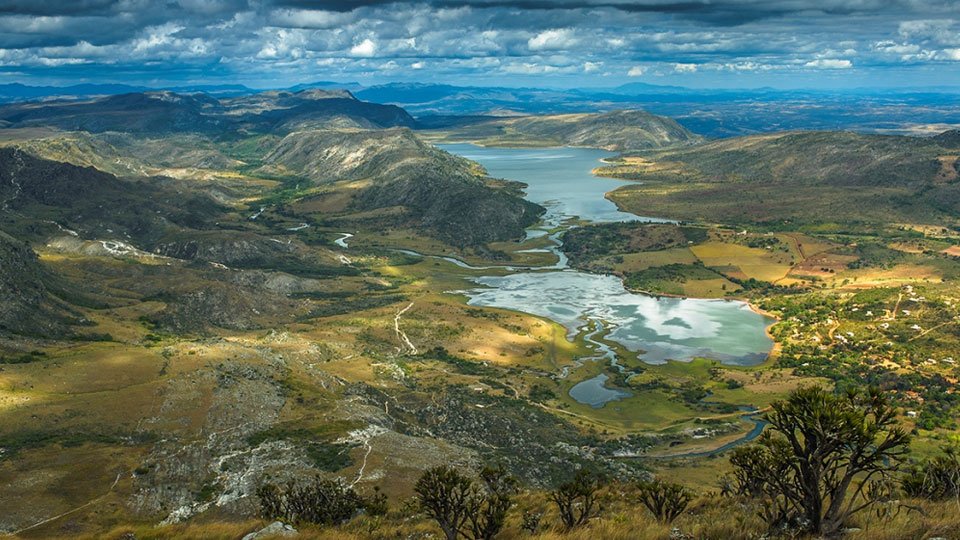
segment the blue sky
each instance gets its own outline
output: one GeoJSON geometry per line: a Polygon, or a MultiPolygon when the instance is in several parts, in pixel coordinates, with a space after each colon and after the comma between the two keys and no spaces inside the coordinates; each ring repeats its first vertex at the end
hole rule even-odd
{"type": "Polygon", "coordinates": [[[563,0],[559,1],[441,0],[430,2],[387,2],[279,0],[0,0],[0,82],[65,85],[83,82],[121,82],[149,85],[240,83],[255,87],[276,87],[321,80],[373,84],[396,81],[427,82],[492,86],[600,87],[635,82],[702,87],[744,87],[815,88],[960,86],[960,0],[563,0]]]}

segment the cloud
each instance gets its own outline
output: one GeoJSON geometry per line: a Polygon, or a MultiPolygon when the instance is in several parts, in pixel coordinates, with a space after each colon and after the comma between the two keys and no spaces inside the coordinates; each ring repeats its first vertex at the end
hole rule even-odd
{"type": "Polygon", "coordinates": [[[279,26],[298,28],[304,28],[325,29],[334,28],[347,23],[352,19],[352,15],[338,12],[322,10],[288,9],[282,9],[271,12],[270,17],[270,23],[279,26]]]}
{"type": "Polygon", "coordinates": [[[562,50],[568,49],[576,45],[579,41],[570,29],[552,29],[540,33],[528,40],[528,46],[530,50],[535,51],[562,50]]]}
{"type": "Polygon", "coordinates": [[[350,50],[351,55],[359,57],[372,57],[376,54],[377,48],[377,44],[371,39],[367,38],[353,46],[350,50]]]}
{"type": "Polygon", "coordinates": [[[299,81],[322,77],[367,81],[393,62],[390,77],[453,83],[462,79],[537,82],[536,75],[550,75],[571,86],[601,73],[613,84],[648,75],[700,81],[726,75],[758,85],[812,69],[835,70],[837,77],[852,77],[889,70],[916,69],[940,75],[946,84],[960,84],[956,53],[960,48],[960,24],[955,0],[419,0],[411,3],[393,0],[162,0],[0,0],[0,75],[14,73],[26,83],[31,77],[70,82],[77,77],[136,82],[215,76],[230,80],[259,80],[268,85],[282,77],[299,81]]]}
{"type": "Polygon", "coordinates": [[[822,69],[848,69],[853,67],[851,60],[841,59],[834,59],[822,58],[810,61],[804,63],[804,67],[822,69]]]}

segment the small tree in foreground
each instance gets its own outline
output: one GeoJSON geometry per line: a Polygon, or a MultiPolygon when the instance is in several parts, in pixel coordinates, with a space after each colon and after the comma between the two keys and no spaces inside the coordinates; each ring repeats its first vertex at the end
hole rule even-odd
{"type": "Polygon", "coordinates": [[[486,468],[479,473],[483,484],[480,492],[471,499],[469,507],[468,518],[472,535],[475,540],[491,540],[501,531],[506,521],[506,515],[512,504],[512,498],[517,490],[517,481],[507,473],[501,465],[496,468],[486,468]]]}
{"type": "Polygon", "coordinates": [[[584,524],[592,518],[598,516],[601,509],[597,500],[597,495],[602,479],[597,475],[581,469],[572,481],[560,485],[551,495],[552,500],[557,506],[561,521],[565,529],[569,530],[584,524]]]}
{"type": "Polygon", "coordinates": [[[668,524],[673,522],[686,508],[692,498],[691,494],[680,484],[662,482],[659,478],[651,481],[637,483],[640,495],[640,499],[644,506],[660,521],[668,524]]]}
{"type": "Polygon", "coordinates": [[[910,468],[902,480],[903,491],[910,496],[919,497],[934,500],[956,499],[960,502],[960,444],[956,443],[942,447],[943,454],[930,459],[910,468]]]}
{"type": "MultiPolygon", "coordinates": [[[[757,480],[765,508],[762,516],[773,526],[796,525],[810,533],[825,536],[837,536],[852,515],[880,501],[877,481],[888,485],[890,473],[898,468],[908,450],[909,436],[897,424],[894,410],[879,390],[873,387],[864,392],[850,391],[836,395],[815,386],[795,390],[786,400],[775,402],[766,416],[771,428],[763,434],[749,459],[736,459],[747,456],[742,451],[735,453],[732,462],[737,471],[735,476],[757,480]]],[[[754,491],[752,485],[744,485],[746,491],[754,491]]]]}
{"type": "Polygon", "coordinates": [[[502,468],[486,468],[479,474],[483,485],[478,485],[474,480],[449,467],[441,466],[426,471],[414,487],[421,508],[438,523],[447,540],[455,540],[460,536],[474,540],[490,540],[502,530],[517,487],[516,481],[502,468]]]}
{"type": "Polygon", "coordinates": [[[279,519],[292,523],[313,523],[327,525],[335,525],[348,521],[366,506],[366,500],[351,488],[344,485],[340,479],[329,480],[316,477],[312,481],[304,483],[289,482],[283,485],[264,484],[255,491],[260,504],[260,516],[267,519],[279,519]]]}
{"type": "Polygon", "coordinates": [[[414,489],[417,495],[421,508],[434,520],[438,523],[447,540],[456,540],[468,519],[470,500],[474,495],[473,480],[461,474],[455,469],[445,466],[440,466],[426,471],[417,482],[414,489]]]}

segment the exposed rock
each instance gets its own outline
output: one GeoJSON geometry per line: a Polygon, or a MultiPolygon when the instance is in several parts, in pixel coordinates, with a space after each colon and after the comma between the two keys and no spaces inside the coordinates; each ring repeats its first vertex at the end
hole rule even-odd
{"type": "Polygon", "coordinates": [[[265,172],[291,172],[321,183],[350,180],[362,181],[367,185],[355,195],[346,211],[359,212],[373,210],[404,209],[392,220],[412,222],[453,245],[468,246],[523,237],[525,227],[535,223],[544,209],[521,198],[514,184],[492,185],[471,162],[443,151],[421,140],[408,129],[377,131],[310,131],[293,133],[284,138],[266,158],[265,172]]]}
{"type": "Polygon", "coordinates": [[[248,534],[243,537],[242,540],[256,540],[265,538],[288,537],[298,536],[298,532],[293,526],[277,521],[257,531],[248,534]]]}

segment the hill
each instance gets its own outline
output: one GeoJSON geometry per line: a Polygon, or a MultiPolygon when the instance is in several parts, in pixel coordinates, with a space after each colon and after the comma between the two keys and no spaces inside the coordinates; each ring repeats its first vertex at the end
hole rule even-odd
{"type": "Polygon", "coordinates": [[[582,146],[600,148],[615,151],[626,151],[689,145],[703,140],[668,117],[657,116],[641,110],[621,110],[605,113],[515,117],[490,120],[482,119],[478,122],[451,128],[443,133],[444,138],[451,141],[469,141],[484,145],[507,146],[582,146]]]}
{"type": "Polygon", "coordinates": [[[64,130],[98,133],[113,131],[147,134],[192,133],[222,134],[237,130],[264,132],[280,131],[287,132],[308,125],[314,126],[335,122],[353,127],[376,128],[414,125],[414,119],[399,107],[359,101],[347,91],[304,90],[297,92],[269,92],[221,100],[203,93],[182,94],[166,91],[137,92],[83,100],[69,100],[17,103],[0,107],[0,125],[7,128],[52,127],[64,130]]]}
{"type": "Polygon", "coordinates": [[[929,138],[854,134],[847,132],[789,132],[780,134],[742,137],[709,142],[692,147],[626,154],[618,163],[597,170],[602,175],[643,181],[613,192],[609,197],[626,209],[646,215],[667,216],[686,220],[725,223],[852,223],[908,222],[933,223],[942,220],[955,221],[960,214],[960,187],[957,183],[957,161],[954,153],[929,138]]]}
{"type": "Polygon", "coordinates": [[[456,246],[467,246],[522,237],[524,229],[536,222],[543,209],[522,199],[515,184],[491,181],[473,163],[445,152],[421,140],[408,129],[376,131],[306,131],[289,134],[264,158],[263,172],[274,174],[294,174],[318,184],[357,182],[349,199],[336,209],[347,214],[403,208],[403,215],[388,220],[413,221],[415,225],[435,233],[442,239],[456,246]]]}
{"type": "Polygon", "coordinates": [[[73,307],[55,295],[55,291],[60,289],[57,278],[40,263],[35,252],[26,244],[0,231],[0,303],[3,307],[0,311],[0,336],[15,334],[38,337],[67,337],[74,333],[69,327],[81,323],[81,317],[73,307]]]}

